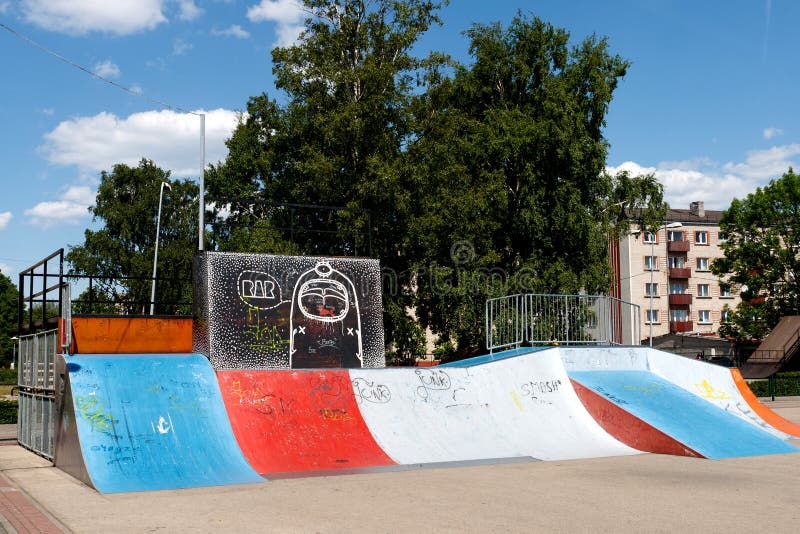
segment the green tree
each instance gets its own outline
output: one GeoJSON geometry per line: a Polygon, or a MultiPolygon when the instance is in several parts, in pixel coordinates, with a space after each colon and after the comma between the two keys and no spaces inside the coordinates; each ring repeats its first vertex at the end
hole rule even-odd
{"type": "MultiPolygon", "coordinates": [[[[228,217],[217,218],[213,240],[216,247],[227,250],[339,255],[367,254],[367,236],[371,237],[372,255],[380,257],[384,266],[396,273],[408,271],[408,257],[400,250],[406,234],[407,214],[412,208],[411,192],[402,183],[397,169],[401,154],[412,134],[409,102],[416,87],[416,75],[424,62],[411,54],[420,35],[439,21],[435,13],[444,2],[421,0],[304,0],[303,5],[309,15],[297,45],[272,50],[276,87],[287,95],[285,106],[265,94],[249,99],[246,115],[228,142],[229,154],[224,163],[211,166],[206,177],[210,196],[258,201],[349,207],[355,211],[295,210],[246,203],[232,203],[228,217]],[[290,237],[289,227],[297,230],[290,237]]],[[[385,336],[409,355],[418,353],[421,331],[405,312],[410,297],[407,286],[399,292],[385,294],[385,336]]]]}
{"type": "Polygon", "coordinates": [[[407,152],[407,163],[420,208],[410,227],[412,253],[429,283],[420,283],[416,303],[422,322],[447,339],[456,339],[460,351],[470,352],[483,345],[483,309],[486,298],[517,292],[567,293],[607,291],[610,282],[607,239],[627,230],[632,212],[648,220],[664,210],[661,187],[653,177],[609,176],[604,170],[608,144],[602,133],[613,92],[630,64],[610,51],[606,40],[592,36],[571,48],[568,33],[539,19],[518,15],[506,28],[498,24],[476,24],[467,32],[473,61],[469,66],[455,65],[453,76],[444,76],[438,66],[427,71],[432,87],[414,103],[419,135],[407,152]]]}
{"type": "Polygon", "coordinates": [[[782,177],[755,191],[742,200],[734,199],[720,221],[720,230],[728,239],[721,244],[725,257],[715,261],[711,267],[713,272],[728,282],[741,288],[742,303],[730,314],[729,323],[720,327],[720,333],[742,340],[765,337],[784,315],[800,315],[800,257],[797,250],[800,245],[800,177],[790,168],[782,177]]]}
{"type": "MultiPolygon", "coordinates": [[[[177,307],[159,303],[191,302],[191,287],[192,259],[197,239],[196,221],[198,188],[195,183],[187,180],[169,180],[169,172],[159,169],[152,161],[142,159],[137,168],[117,163],[111,172],[102,172],[95,205],[90,208],[94,221],[103,222],[99,230],[85,230],[84,244],[70,247],[65,259],[72,265],[68,274],[91,275],[95,277],[92,299],[105,303],[98,311],[109,311],[108,300],[116,302],[115,310],[130,313],[149,313],[149,307],[159,196],[162,181],[170,184],[171,191],[165,190],[162,206],[158,259],[157,313],[190,313],[190,306],[177,307]]],[[[89,300],[88,288],[78,299],[89,300]]],[[[88,311],[85,306],[78,311],[88,311]]]]}
{"type": "Polygon", "coordinates": [[[11,338],[16,336],[18,327],[18,290],[9,277],[4,274],[0,270],[0,361],[5,366],[10,362],[13,356],[13,347],[15,342],[11,338]]]}

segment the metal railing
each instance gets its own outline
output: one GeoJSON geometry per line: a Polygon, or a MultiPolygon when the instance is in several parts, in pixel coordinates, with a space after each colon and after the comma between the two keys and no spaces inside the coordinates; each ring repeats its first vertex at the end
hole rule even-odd
{"type": "Polygon", "coordinates": [[[489,351],[521,346],[526,344],[535,345],[557,344],[564,345],[597,344],[604,345],[638,344],[640,340],[640,313],[638,305],[612,297],[596,295],[518,294],[486,300],[485,317],[486,344],[489,351]]]}
{"type": "Polygon", "coordinates": [[[19,395],[18,440],[21,445],[49,459],[53,460],[54,448],[55,416],[55,361],[59,348],[58,329],[19,337],[19,356],[18,379],[19,395]]]}

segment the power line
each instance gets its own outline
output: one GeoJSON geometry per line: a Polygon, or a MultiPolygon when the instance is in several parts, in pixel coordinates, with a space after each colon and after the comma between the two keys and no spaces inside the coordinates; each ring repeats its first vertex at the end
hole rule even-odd
{"type": "Polygon", "coordinates": [[[130,88],[108,79],[73,61],[53,51],[27,36],[0,22],[0,27],[16,37],[32,45],[53,57],[95,78],[132,95],[142,98],[163,107],[180,112],[195,115],[200,115],[196,113],[148,96],[139,91],[130,88]]]}

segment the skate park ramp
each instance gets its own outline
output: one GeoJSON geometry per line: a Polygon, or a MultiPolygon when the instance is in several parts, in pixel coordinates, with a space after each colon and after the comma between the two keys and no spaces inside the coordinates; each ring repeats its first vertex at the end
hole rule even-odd
{"type": "Polygon", "coordinates": [[[66,366],[64,407],[59,425],[55,464],[103,493],[124,492],[259,482],[264,480],[247,463],[237,445],[229,424],[212,367],[206,358],[198,354],[122,355],[65,355],[66,366]]]}
{"type": "MultiPolygon", "coordinates": [[[[786,442],[787,434],[774,428],[750,408],[727,369],[646,348],[598,348],[594,349],[562,349],[562,356],[571,378],[586,407],[611,434],[630,443],[625,431],[632,421],[645,424],[649,432],[655,430],[682,446],[686,455],[719,458],[798,452],[796,447],[786,442]]],[[[648,449],[645,438],[645,450],[664,452],[659,450],[648,449]]]]}
{"type": "Polygon", "coordinates": [[[223,397],[237,440],[251,465],[264,476],[292,472],[476,462],[499,462],[517,459],[550,460],[638,454],[636,450],[609,436],[583,407],[572,388],[558,354],[529,352],[515,357],[467,367],[280,371],[217,371],[223,397]]]}

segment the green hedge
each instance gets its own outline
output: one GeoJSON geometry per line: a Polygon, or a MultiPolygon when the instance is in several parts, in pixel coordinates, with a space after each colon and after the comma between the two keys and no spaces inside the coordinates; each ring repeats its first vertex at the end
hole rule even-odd
{"type": "Polygon", "coordinates": [[[0,424],[16,424],[18,415],[18,403],[15,401],[10,401],[0,400],[0,424]]]}
{"type": "Polygon", "coordinates": [[[17,384],[17,369],[0,368],[0,383],[5,385],[10,384],[17,384]]]}
{"type": "MultiPolygon", "coordinates": [[[[788,372],[775,375],[775,396],[800,396],[800,372],[788,372]]],[[[766,397],[771,396],[769,388],[769,380],[763,380],[753,381],[748,384],[753,393],[758,397],[766,397]]]]}

